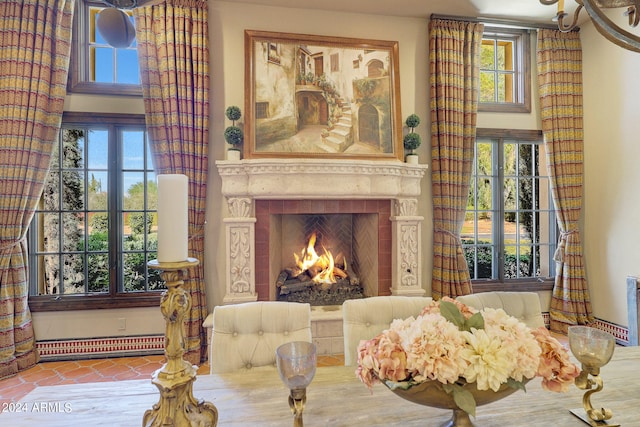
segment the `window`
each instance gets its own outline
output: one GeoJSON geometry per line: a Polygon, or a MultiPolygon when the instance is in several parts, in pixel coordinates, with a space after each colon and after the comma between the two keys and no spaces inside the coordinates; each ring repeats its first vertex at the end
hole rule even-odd
{"type": "Polygon", "coordinates": [[[261,119],[268,118],[269,104],[269,102],[256,102],[256,107],[255,118],[257,119],[261,119]]]}
{"type": "Polygon", "coordinates": [[[334,53],[330,55],[330,66],[331,72],[339,72],[340,70],[340,62],[339,55],[338,53],[334,53]]]}
{"type": "Polygon", "coordinates": [[[494,28],[485,25],[480,56],[480,89],[478,110],[488,112],[531,112],[530,48],[529,33],[525,30],[494,28]]]}
{"type": "Polygon", "coordinates": [[[476,281],[511,282],[517,290],[522,288],[519,284],[543,281],[555,275],[553,256],[556,244],[556,220],[551,196],[549,175],[546,167],[545,150],[540,131],[509,131],[489,129],[478,129],[477,133],[471,183],[465,220],[461,235],[464,252],[469,268],[471,278],[476,281]]]}
{"type": "Polygon", "coordinates": [[[157,196],[156,181],[143,116],[104,115],[100,116],[65,113],[42,196],[29,230],[30,306],[36,310],[151,305],[158,304],[158,291],[164,287],[157,270],[148,269],[147,262],[156,258],[157,245],[156,218],[157,196]]]}
{"type": "MultiPolygon", "coordinates": [[[[78,8],[74,19],[71,64],[69,76],[69,92],[119,95],[129,95],[142,96],[136,41],[129,48],[115,48],[107,44],[98,31],[96,25],[98,14],[104,7],[104,3],[96,1],[85,0],[78,3],[78,8]]],[[[129,19],[133,22],[132,12],[128,10],[129,19]]]]}

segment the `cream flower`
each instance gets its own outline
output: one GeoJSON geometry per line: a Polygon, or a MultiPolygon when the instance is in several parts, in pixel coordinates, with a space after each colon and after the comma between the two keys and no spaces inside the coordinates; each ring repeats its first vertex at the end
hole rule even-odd
{"type": "Polygon", "coordinates": [[[461,353],[461,357],[469,363],[463,375],[467,382],[475,382],[479,390],[490,390],[497,391],[503,383],[507,382],[510,372],[514,370],[515,359],[510,351],[508,347],[503,346],[501,341],[498,337],[489,335],[486,330],[480,330],[472,329],[472,332],[464,332],[465,338],[469,346],[465,347],[461,353]]]}

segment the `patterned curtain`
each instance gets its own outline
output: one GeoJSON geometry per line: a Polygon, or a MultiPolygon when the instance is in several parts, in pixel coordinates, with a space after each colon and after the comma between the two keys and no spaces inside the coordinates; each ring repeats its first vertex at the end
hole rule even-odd
{"type": "Polygon", "coordinates": [[[190,279],[185,281],[185,289],[189,289],[192,299],[192,307],[185,322],[185,359],[197,365],[206,360],[206,334],[202,324],[207,314],[203,263],[204,259],[204,232],[207,176],[208,172],[209,88],[209,45],[207,0],[168,0],[163,4],[135,9],[136,32],[147,127],[154,159],[155,172],[159,174],[187,174],[189,181],[189,256],[200,260],[200,265],[189,270],[190,279]]]}
{"type": "Polygon", "coordinates": [[[479,84],[479,56],[484,24],[435,19],[430,22],[430,90],[432,161],[432,182],[434,225],[432,296],[437,299],[444,296],[454,297],[471,293],[472,289],[468,267],[463,253],[460,236],[466,210],[474,153],[479,84]]]}
{"type": "Polygon", "coordinates": [[[542,125],[551,177],[551,189],[561,234],[554,258],[557,266],[550,310],[550,326],[553,331],[566,333],[569,325],[588,324],[594,321],[586,279],[579,223],[583,201],[583,118],[582,83],[582,54],[579,32],[564,33],[557,30],[538,30],[537,63],[542,125]]]}
{"type": "Polygon", "coordinates": [[[60,128],[70,56],[71,25],[75,0],[1,0],[0,5],[0,116],[0,326],[0,379],[9,376],[34,365],[38,359],[31,315],[28,305],[28,282],[26,232],[41,194],[50,163],[51,154],[60,128]]]}

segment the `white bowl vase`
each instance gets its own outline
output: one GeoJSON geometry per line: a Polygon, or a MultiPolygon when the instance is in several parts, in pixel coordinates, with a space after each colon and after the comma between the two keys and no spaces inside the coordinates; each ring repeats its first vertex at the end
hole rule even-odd
{"type": "Polygon", "coordinates": [[[405,158],[406,163],[411,164],[418,164],[419,162],[419,156],[416,154],[407,154],[405,158]]]}
{"type": "Polygon", "coordinates": [[[233,149],[229,149],[228,151],[227,149],[227,160],[235,161],[239,161],[241,158],[241,154],[240,150],[233,149]]]}

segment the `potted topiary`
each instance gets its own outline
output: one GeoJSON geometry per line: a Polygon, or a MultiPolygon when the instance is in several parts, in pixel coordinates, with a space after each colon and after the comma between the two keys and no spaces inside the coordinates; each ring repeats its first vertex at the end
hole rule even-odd
{"type": "Polygon", "coordinates": [[[226,141],[231,147],[227,153],[227,160],[240,160],[240,152],[244,137],[242,129],[238,126],[236,126],[236,121],[241,118],[241,111],[239,107],[235,106],[231,106],[226,109],[225,114],[228,119],[232,121],[232,125],[227,127],[224,132],[224,137],[226,141]]]}
{"type": "Polygon", "coordinates": [[[412,114],[406,118],[405,124],[411,131],[405,135],[403,139],[403,145],[406,150],[409,150],[409,154],[407,154],[405,159],[407,163],[418,164],[418,155],[413,151],[421,145],[421,136],[413,130],[420,124],[420,118],[416,114],[412,114]]]}

